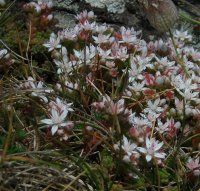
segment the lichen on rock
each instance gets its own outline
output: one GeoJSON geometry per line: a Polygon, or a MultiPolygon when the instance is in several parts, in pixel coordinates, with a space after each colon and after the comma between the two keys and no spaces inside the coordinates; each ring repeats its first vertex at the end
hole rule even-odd
{"type": "Polygon", "coordinates": [[[93,7],[99,8],[103,9],[101,8],[106,8],[108,12],[113,13],[118,13],[120,14],[124,12],[125,10],[125,1],[123,0],[108,0],[110,1],[104,0],[98,0],[100,1],[92,0],[85,0],[85,2],[90,4],[92,8],[93,7]]]}

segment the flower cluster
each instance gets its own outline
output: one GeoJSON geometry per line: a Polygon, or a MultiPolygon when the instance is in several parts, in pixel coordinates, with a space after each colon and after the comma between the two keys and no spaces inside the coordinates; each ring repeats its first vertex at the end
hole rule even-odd
{"type": "Polygon", "coordinates": [[[106,96],[103,96],[103,98],[102,102],[94,102],[92,105],[96,111],[101,112],[99,111],[103,112],[113,115],[121,115],[119,114],[127,116],[128,115],[129,117],[130,111],[127,109],[126,109],[124,104],[125,100],[123,99],[118,100],[115,104],[108,95],[104,95],[106,96]]]}
{"type": "Polygon", "coordinates": [[[49,102],[49,117],[50,118],[41,120],[42,123],[46,124],[51,127],[51,131],[53,136],[57,131],[57,134],[60,136],[62,140],[67,140],[68,138],[67,133],[74,125],[75,124],[71,121],[66,121],[67,116],[69,111],[73,111],[73,109],[71,107],[72,103],[66,103],[66,102],[61,100],[58,98],[55,99],[57,100],[49,102]]]}
{"type": "MultiPolygon", "coordinates": [[[[200,62],[200,52],[186,43],[191,42],[192,37],[187,31],[183,32],[176,30],[174,34],[175,48],[171,38],[167,38],[164,42],[162,39],[147,42],[140,37],[142,31],[136,31],[132,28],[121,27],[119,31],[114,31],[114,29],[105,24],[101,25],[95,22],[95,17],[93,12],[85,11],[76,16],[78,22],[74,27],[70,28],[64,29],[56,34],[52,33],[48,42],[44,44],[52,54],[59,78],[57,85],[58,89],[65,92],[71,93],[76,91],[80,93],[79,99],[86,108],[91,108],[92,112],[96,113],[102,116],[101,121],[99,121],[107,127],[106,131],[109,131],[117,137],[113,145],[115,152],[121,152],[123,149],[122,159],[134,165],[140,165],[140,158],[145,159],[147,163],[152,163],[156,162],[160,165],[164,163],[167,156],[171,154],[170,148],[179,141],[182,137],[193,136],[199,127],[193,124],[193,120],[198,124],[200,117],[200,100],[199,96],[200,88],[200,70],[199,66],[200,62]],[[93,96],[89,97],[90,92],[93,96]],[[118,140],[120,136],[122,140],[118,140]]],[[[68,112],[62,112],[54,109],[50,111],[51,119],[43,120],[44,123],[53,125],[56,121],[60,126],[52,126],[53,134],[57,131],[59,127],[66,126],[65,119],[68,112]]],[[[189,159],[187,167],[192,170],[189,159]]],[[[195,145],[194,149],[199,146],[195,145]]]]}
{"type": "Polygon", "coordinates": [[[43,83],[42,81],[36,82],[38,81],[34,80],[30,75],[27,80],[27,81],[23,82],[25,83],[20,84],[20,86],[21,88],[31,92],[31,96],[35,97],[39,97],[41,101],[45,102],[46,103],[48,102],[47,95],[45,94],[51,93],[53,90],[49,88],[46,88],[43,83]]]}
{"type": "Polygon", "coordinates": [[[199,158],[194,159],[190,158],[189,158],[186,164],[187,168],[193,172],[195,176],[200,176],[200,167],[199,158]]]}
{"type": "Polygon", "coordinates": [[[49,28],[49,27],[52,23],[53,19],[52,9],[53,5],[53,2],[50,0],[39,0],[36,2],[32,2],[24,4],[23,8],[28,13],[27,24],[26,22],[27,27],[30,31],[31,37],[31,39],[34,38],[37,31],[43,31],[49,28]]]}
{"type": "MultiPolygon", "coordinates": [[[[65,176],[61,184],[54,181],[47,181],[47,185],[39,184],[39,188],[53,190],[57,188],[63,190],[69,187],[74,190],[190,190],[198,190],[200,173],[200,72],[200,53],[196,36],[196,28],[179,29],[169,31],[164,38],[151,36],[144,41],[142,31],[137,31],[132,27],[121,26],[117,29],[105,23],[98,23],[94,11],[83,11],[75,16],[76,22],[73,26],[57,31],[50,31],[49,27],[55,24],[52,13],[53,9],[52,0],[25,1],[23,8],[27,15],[27,23],[19,29],[17,37],[18,46],[10,38],[13,34],[11,28],[25,19],[24,14],[17,23],[12,19],[7,20],[1,24],[1,28],[5,26],[5,33],[0,50],[0,104],[0,154],[1,162],[6,164],[8,160],[23,160],[32,157],[43,161],[47,164],[54,163],[51,167],[58,166],[60,170],[52,175],[64,174],[67,169],[73,177],[65,176]],[[22,150],[26,151],[18,156],[17,152],[22,150]],[[43,155],[45,149],[51,156],[43,155]],[[12,144],[3,144],[7,139],[12,144]],[[86,185],[87,189],[82,189],[81,185],[86,185]],[[69,168],[63,170],[67,165],[70,164],[69,168]],[[7,21],[12,23],[7,25],[7,21]],[[28,151],[30,156],[26,156],[28,151]]],[[[153,26],[162,32],[167,30],[174,23],[177,16],[177,12],[174,6],[174,16],[165,14],[171,12],[166,5],[172,0],[145,0],[146,12],[153,26]],[[171,18],[162,17],[163,14],[171,18]]],[[[8,6],[5,12],[5,19],[15,10],[8,6]]],[[[5,10],[4,4],[9,1],[0,0],[0,12],[5,10]]],[[[6,189],[10,182],[4,181],[6,189]]],[[[194,20],[190,18],[190,22],[199,23],[194,20]]],[[[75,4],[82,1],[74,1],[75,4]]],[[[35,182],[31,185],[35,186],[35,182]]]]}

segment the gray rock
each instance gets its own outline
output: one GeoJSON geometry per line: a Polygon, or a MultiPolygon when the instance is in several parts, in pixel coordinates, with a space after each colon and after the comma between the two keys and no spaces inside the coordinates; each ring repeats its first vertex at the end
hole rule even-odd
{"type": "Polygon", "coordinates": [[[121,14],[125,12],[126,8],[125,9],[126,1],[124,0],[108,0],[110,1],[106,0],[85,0],[86,3],[89,3],[91,7],[97,8],[104,9],[106,8],[107,12],[116,14],[118,14],[116,13],[121,14]]]}
{"type": "MultiPolygon", "coordinates": [[[[103,23],[105,22],[110,25],[132,27],[132,26],[137,29],[142,29],[143,33],[150,34],[156,34],[155,30],[151,27],[141,6],[138,2],[138,0],[58,0],[54,1],[55,9],[55,18],[60,22],[55,26],[59,28],[64,28],[72,26],[75,24],[74,16],[84,10],[93,10],[97,17],[97,21],[103,23]]],[[[191,13],[191,12],[197,16],[199,15],[199,11],[190,11],[198,9],[200,5],[199,6],[196,0],[182,0],[180,1],[186,3],[182,4],[177,3],[181,0],[174,1],[179,8],[186,10],[187,13],[191,13]],[[194,1],[194,5],[193,2],[194,1]]]]}
{"type": "Polygon", "coordinates": [[[57,28],[61,29],[65,28],[69,28],[75,26],[76,22],[74,15],[66,12],[64,11],[55,11],[54,13],[54,17],[57,21],[56,25],[54,26],[57,28]]]}

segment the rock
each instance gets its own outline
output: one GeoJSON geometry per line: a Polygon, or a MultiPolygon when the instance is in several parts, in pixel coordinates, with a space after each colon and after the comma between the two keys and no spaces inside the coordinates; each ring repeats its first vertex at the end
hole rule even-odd
{"type": "Polygon", "coordinates": [[[72,19],[71,23],[74,23],[74,18],[73,20],[72,15],[74,15],[74,16],[79,13],[85,9],[89,10],[93,10],[96,15],[99,22],[106,22],[109,24],[114,24],[130,26],[138,26],[141,21],[139,12],[138,4],[135,4],[135,0],[82,0],[78,1],[74,0],[69,0],[67,1],[62,0],[58,1],[54,1],[55,17],[59,22],[60,23],[56,25],[60,28],[62,25],[64,29],[68,24],[65,23],[70,22],[69,19],[72,19]]]}
{"type": "Polygon", "coordinates": [[[116,14],[120,14],[124,13],[126,9],[125,10],[126,1],[124,0],[108,0],[110,1],[106,0],[85,0],[85,2],[90,4],[90,6],[95,8],[106,9],[107,11],[107,12],[116,14]]]}
{"type": "Polygon", "coordinates": [[[55,11],[54,13],[54,17],[57,21],[55,27],[60,29],[65,28],[69,28],[75,26],[76,22],[74,15],[64,11],[55,11]]]}
{"type": "MultiPolygon", "coordinates": [[[[59,28],[64,28],[72,26],[75,24],[74,16],[84,10],[93,10],[97,17],[97,21],[103,23],[105,22],[111,25],[120,26],[133,27],[137,30],[142,29],[143,33],[150,34],[156,34],[155,30],[150,25],[146,18],[146,16],[142,8],[141,4],[138,3],[139,0],[66,0],[58,0],[54,1],[55,9],[55,18],[60,22],[55,26],[59,28]]],[[[191,15],[195,17],[199,17],[199,11],[196,10],[200,8],[198,2],[200,0],[173,0],[176,5],[180,10],[184,10],[191,15]],[[195,11],[190,11],[195,7],[196,7],[195,11]]]]}

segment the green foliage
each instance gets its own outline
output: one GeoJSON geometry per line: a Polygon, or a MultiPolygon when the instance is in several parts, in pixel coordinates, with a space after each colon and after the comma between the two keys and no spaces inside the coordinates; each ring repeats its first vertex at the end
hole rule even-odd
{"type": "Polygon", "coordinates": [[[17,140],[22,141],[27,137],[26,131],[22,129],[16,129],[15,134],[17,140]]]}
{"type": "Polygon", "coordinates": [[[102,156],[101,155],[102,160],[101,161],[101,166],[109,171],[110,169],[111,171],[114,166],[113,156],[112,158],[111,153],[105,150],[103,150],[101,154],[102,156]]]}
{"type": "Polygon", "coordinates": [[[47,52],[46,48],[43,46],[42,46],[44,42],[46,42],[48,39],[50,34],[51,33],[46,31],[44,32],[37,32],[34,38],[31,42],[31,43],[30,47],[31,46],[30,50],[32,55],[35,55],[47,52]]]}

